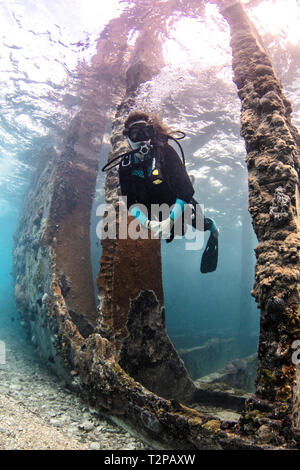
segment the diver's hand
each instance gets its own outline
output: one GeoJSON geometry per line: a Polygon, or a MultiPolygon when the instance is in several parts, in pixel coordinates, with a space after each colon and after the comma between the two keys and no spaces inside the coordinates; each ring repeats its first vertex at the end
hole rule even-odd
{"type": "Polygon", "coordinates": [[[155,221],[150,221],[149,225],[149,229],[153,232],[154,236],[157,237],[165,239],[170,237],[171,233],[174,223],[174,222],[170,217],[161,222],[155,221]]]}
{"type": "Polygon", "coordinates": [[[147,229],[151,230],[153,232],[157,230],[159,226],[160,222],[156,221],[154,221],[148,220],[147,222],[147,226],[145,225],[147,229]]]}
{"type": "Polygon", "coordinates": [[[160,222],[160,226],[159,229],[158,234],[160,237],[161,238],[166,239],[170,237],[172,229],[174,225],[174,222],[170,217],[164,220],[165,221],[160,222]]]}

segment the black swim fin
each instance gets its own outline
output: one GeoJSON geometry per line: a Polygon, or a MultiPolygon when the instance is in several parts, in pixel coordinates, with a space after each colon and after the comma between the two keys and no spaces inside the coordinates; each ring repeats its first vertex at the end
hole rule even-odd
{"type": "Polygon", "coordinates": [[[211,233],[207,243],[206,247],[202,256],[201,265],[200,267],[201,273],[206,273],[215,271],[217,267],[218,259],[218,237],[216,237],[211,233]]]}
{"type": "Polygon", "coordinates": [[[175,235],[174,230],[174,225],[173,225],[171,230],[170,237],[167,239],[166,240],[167,243],[169,243],[173,241],[175,235]]]}

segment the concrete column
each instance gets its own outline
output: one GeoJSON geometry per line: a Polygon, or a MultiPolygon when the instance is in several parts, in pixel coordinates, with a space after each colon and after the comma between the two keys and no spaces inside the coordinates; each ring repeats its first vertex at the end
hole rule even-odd
{"type": "Polygon", "coordinates": [[[294,341],[300,339],[299,282],[299,250],[300,244],[299,227],[299,164],[297,143],[299,136],[291,120],[292,107],[290,102],[285,97],[282,86],[275,72],[268,54],[253,24],[252,25],[239,2],[229,2],[232,4],[222,11],[231,28],[232,63],[235,82],[241,102],[241,134],[244,138],[247,154],[246,160],[248,169],[249,195],[249,210],[252,217],[252,223],[259,242],[255,250],[257,260],[255,274],[255,283],[252,293],[261,311],[260,332],[258,354],[259,361],[256,384],[256,393],[248,402],[244,415],[240,422],[241,431],[249,434],[254,433],[266,442],[281,444],[287,441],[292,442],[298,439],[297,435],[299,396],[299,369],[292,359],[294,351],[294,341]]]}
{"type": "MultiPolygon", "coordinates": [[[[100,298],[100,333],[110,340],[114,345],[120,365],[135,379],[154,392],[164,397],[179,399],[186,403],[194,395],[195,387],[166,332],[162,279],[160,240],[151,240],[149,232],[142,228],[144,234],[148,239],[119,238],[102,240],[103,251],[100,263],[101,269],[97,279],[100,298]]],[[[158,32],[151,23],[143,29],[135,46],[127,72],[127,90],[123,101],[119,107],[113,122],[111,142],[113,147],[108,160],[129,150],[127,143],[122,134],[124,123],[130,111],[135,108],[135,99],[139,85],[150,79],[159,72],[163,64],[161,45],[158,32]]],[[[108,171],[106,182],[106,201],[115,209],[117,228],[120,224],[119,189],[118,169],[108,171]]],[[[122,211],[123,217],[127,217],[127,209],[122,211]]],[[[111,224],[115,224],[115,219],[112,215],[111,224]]],[[[129,216],[128,223],[132,222],[133,218],[129,216]]]]}

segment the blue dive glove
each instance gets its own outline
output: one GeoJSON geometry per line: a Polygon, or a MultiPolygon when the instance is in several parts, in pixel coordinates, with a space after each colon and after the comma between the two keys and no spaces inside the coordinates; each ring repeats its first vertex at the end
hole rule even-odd
{"type": "Polygon", "coordinates": [[[175,202],[175,204],[170,214],[170,218],[175,222],[182,214],[184,211],[185,207],[187,203],[179,198],[177,198],[175,202]]]}
{"type": "Polygon", "coordinates": [[[160,222],[158,221],[150,221],[137,205],[130,208],[130,212],[140,223],[142,225],[153,232],[155,237],[165,238],[169,238],[174,222],[170,217],[160,222]]]}
{"type": "Polygon", "coordinates": [[[149,220],[139,207],[140,206],[134,206],[130,208],[130,212],[132,216],[136,218],[140,223],[142,225],[148,229],[149,227],[149,220]]]}

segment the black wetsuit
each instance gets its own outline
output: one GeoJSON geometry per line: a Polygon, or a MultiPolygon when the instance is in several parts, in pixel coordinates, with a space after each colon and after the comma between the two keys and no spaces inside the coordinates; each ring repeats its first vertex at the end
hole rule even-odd
{"type": "MultiPolygon", "coordinates": [[[[142,204],[146,206],[149,219],[151,220],[151,204],[168,204],[170,207],[174,205],[177,199],[193,204],[194,208],[197,203],[193,198],[194,193],[194,189],[182,161],[175,150],[169,144],[165,144],[153,148],[142,163],[139,159],[132,156],[119,166],[119,173],[121,192],[122,196],[127,196],[127,205],[128,209],[134,204],[142,204]],[[151,176],[152,170],[153,157],[160,168],[163,178],[163,182],[159,184],[154,184],[151,176]]],[[[212,225],[212,219],[205,217],[201,212],[201,215],[204,219],[202,227],[205,231],[210,229],[212,225]]],[[[201,222],[196,224],[196,218],[193,218],[190,223],[195,227],[201,226],[201,222]]]]}
{"type": "Polygon", "coordinates": [[[194,189],[184,166],[176,151],[167,143],[161,147],[152,149],[143,162],[138,160],[135,164],[133,158],[131,164],[120,165],[119,174],[120,178],[121,194],[127,197],[127,204],[128,208],[135,203],[140,203],[146,206],[150,215],[151,211],[151,204],[161,204],[165,203],[172,207],[177,198],[189,203],[194,195],[194,189]],[[154,184],[151,174],[152,170],[153,157],[160,168],[162,176],[162,183],[154,184]]]}

